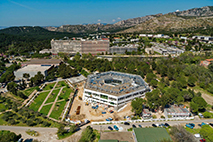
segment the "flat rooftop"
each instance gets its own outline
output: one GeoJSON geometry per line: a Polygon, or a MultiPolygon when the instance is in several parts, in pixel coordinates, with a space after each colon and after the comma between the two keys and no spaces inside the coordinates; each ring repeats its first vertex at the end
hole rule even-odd
{"type": "Polygon", "coordinates": [[[170,108],[166,108],[164,109],[168,112],[166,113],[191,113],[185,108],[172,106],[170,108]]]}
{"type": "Polygon", "coordinates": [[[27,65],[32,64],[40,64],[41,66],[41,64],[44,65],[45,65],[60,64],[62,61],[58,59],[32,59],[29,61],[24,62],[21,64],[29,64],[27,65]]]}
{"type": "Polygon", "coordinates": [[[113,95],[115,96],[119,96],[133,92],[145,90],[147,89],[148,91],[149,87],[148,84],[143,80],[141,76],[125,73],[110,71],[108,72],[106,72],[88,76],[87,81],[85,85],[85,89],[93,90],[95,91],[113,95]]]}
{"type": "Polygon", "coordinates": [[[40,71],[43,72],[49,69],[51,66],[47,66],[35,65],[28,65],[26,66],[25,66],[17,70],[16,72],[36,72],[40,71]]]}
{"type": "Polygon", "coordinates": [[[138,142],[155,142],[165,139],[170,139],[172,141],[171,137],[170,137],[165,128],[133,128],[135,135],[136,138],[138,142]]]}

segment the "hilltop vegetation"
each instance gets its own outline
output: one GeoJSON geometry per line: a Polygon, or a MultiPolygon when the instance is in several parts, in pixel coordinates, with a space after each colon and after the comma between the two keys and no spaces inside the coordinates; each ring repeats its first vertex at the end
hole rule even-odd
{"type": "Polygon", "coordinates": [[[54,38],[59,39],[65,37],[65,36],[70,37],[77,36],[76,34],[68,33],[52,32],[40,27],[12,27],[8,28],[0,30],[0,53],[3,52],[3,53],[7,52],[7,54],[11,55],[15,55],[19,54],[24,55],[29,55],[30,52],[34,52],[35,51],[37,52],[43,49],[48,48],[46,49],[51,48],[50,44],[50,40],[54,38]]]}

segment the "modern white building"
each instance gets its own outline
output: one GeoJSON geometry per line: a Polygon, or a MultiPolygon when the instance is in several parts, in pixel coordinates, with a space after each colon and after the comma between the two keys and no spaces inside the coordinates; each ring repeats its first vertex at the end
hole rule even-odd
{"type": "Polygon", "coordinates": [[[125,73],[110,71],[93,75],[89,75],[85,84],[84,89],[83,95],[83,99],[85,102],[94,103],[104,104],[108,106],[112,106],[117,110],[135,98],[140,97],[145,97],[145,93],[150,91],[150,89],[147,83],[138,75],[129,74],[125,73]]]}
{"type": "Polygon", "coordinates": [[[165,108],[164,110],[164,114],[166,118],[183,118],[190,117],[191,113],[185,108],[174,106],[169,107],[171,108],[165,108]]]}

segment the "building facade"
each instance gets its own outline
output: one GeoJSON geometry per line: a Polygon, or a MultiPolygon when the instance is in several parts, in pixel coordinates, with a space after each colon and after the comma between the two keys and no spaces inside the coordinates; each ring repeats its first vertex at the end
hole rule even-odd
{"type": "Polygon", "coordinates": [[[171,108],[165,108],[164,110],[164,114],[166,118],[181,118],[190,117],[191,113],[185,108],[174,106],[169,107],[171,108]]]}
{"type": "Polygon", "coordinates": [[[148,85],[140,76],[136,75],[129,74],[111,71],[107,72],[106,72],[95,75],[89,75],[85,84],[84,89],[83,96],[83,100],[86,102],[103,104],[108,106],[112,106],[117,110],[135,98],[140,97],[145,97],[145,93],[149,91],[150,91],[150,89],[148,85]]]}
{"type": "Polygon", "coordinates": [[[75,55],[78,51],[81,54],[89,54],[87,53],[95,54],[104,52],[109,52],[109,40],[56,40],[52,39],[51,42],[51,49],[53,54],[58,54],[59,52],[71,54],[75,55]]]}

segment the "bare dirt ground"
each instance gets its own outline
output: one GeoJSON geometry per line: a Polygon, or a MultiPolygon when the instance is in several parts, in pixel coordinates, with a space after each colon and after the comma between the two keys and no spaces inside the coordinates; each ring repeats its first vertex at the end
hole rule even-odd
{"type": "Polygon", "coordinates": [[[102,132],[101,135],[101,139],[108,140],[115,139],[121,141],[123,141],[134,142],[134,138],[133,137],[132,132],[102,132]]]}
{"type": "Polygon", "coordinates": [[[114,113],[109,113],[110,110],[114,110],[114,108],[112,107],[108,107],[110,108],[103,106],[105,105],[99,105],[99,107],[97,110],[93,109],[91,104],[87,105],[85,105],[87,104],[80,99],[83,97],[83,83],[77,85],[79,90],[77,95],[74,100],[71,110],[69,114],[71,116],[70,119],[73,120],[82,120],[86,118],[90,120],[91,121],[104,121],[108,118],[110,117],[114,119],[115,120],[123,120],[124,115],[125,116],[128,116],[133,114],[131,111],[131,103],[128,103],[127,105],[122,111],[118,112],[114,111],[114,113]],[[76,111],[78,106],[81,106],[80,110],[80,114],[78,115],[76,115],[76,111]],[[107,113],[106,114],[102,114],[103,111],[107,113]]]}

